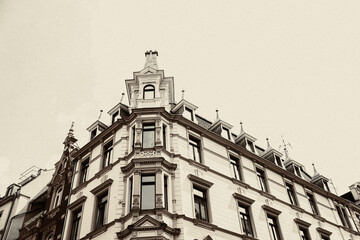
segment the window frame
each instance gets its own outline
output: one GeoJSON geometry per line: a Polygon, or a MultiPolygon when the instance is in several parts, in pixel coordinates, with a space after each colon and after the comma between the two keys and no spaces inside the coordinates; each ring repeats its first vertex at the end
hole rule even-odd
{"type": "Polygon", "coordinates": [[[167,149],[167,143],[166,145],[167,137],[167,126],[166,124],[162,124],[162,142],[163,140],[162,144],[164,149],[167,149]]]}
{"type": "Polygon", "coordinates": [[[207,189],[204,188],[198,185],[193,185],[193,192],[195,217],[198,221],[199,220],[207,222],[210,222],[209,219],[208,200],[208,196],[207,189]],[[201,192],[203,195],[203,197],[200,196],[195,194],[195,190],[201,192]],[[203,219],[202,208],[203,205],[204,207],[205,214],[204,218],[206,219],[203,219]],[[199,212],[200,210],[199,216],[199,218],[196,212],[196,206],[198,206],[199,212]]]}
{"type": "Polygon", "coordinates": [[[256,238],[256,234],[254,220],[253,218],[251,206],[255,201],[251,199],[237,193],[232,194],[236,200],[237,205],[237,209],[239,220],[240,228],[243,234],[247,236],[256,238]],[[250,225],[250,230],[251,232],[244,230],[244,226],[246,226],[245,222],[242,217],[245,215],[240,213],[240,208],[242,208],[245,210],[245,214],[248,220],[248,224],[250,225]]]}
{"type": "Polygon", "coordinates": [[[79,180],[78,185],[79,185],[87,181],[87,177],[90,164],[90,157],[85,157],[87,158],[83,158],[85,159],[79,163],[79,180]],[[87,166],[84,172],[84,168],[83,166],[87,161],[87,166]],[[85,171],[85,175],[84,173],[85,171]]]}
{"type": "Polygon", "coordinates": [[[81,223],[83,215],[83,206],[80,206],[75,209],[71,211],[71,224],[69,236],[69,240],[78,240],[80,236],[80,231],[81,223]],[[80,216],[76,218],[79,220],[75,222],[79,223],[77,225],[77,229],[75,235],[76,236],[72,236],[74,235],[74,229],[73,227],[75,226],[74,221],[74,217],[76,213],[81,215],[80,216]]]}
{"type": "Polygon", "coordinates": [[[155,99],[155,86],[151,84],[148,84],[144,86],[143,91],[143,100],[148,100],[155,99]],[[152,91],[152,97],[151,97],[146,93],[150,93],[150,95],[152,91]]]}
{"type": "Polygon", "coordinates": [[[187,119],[192,120],[190,121],[194,122],[194,111],[186,106],[184,106],[184,113],[188,113],[183,115],[185,115],[184,117],[187,119]],[[186,116],[189,116],[190,115],[190,119],[186,116]]]}
{"type": "Polygon", "coordinates": [[[164,206],[165,210],[169,211],[169,203],[168,205],[169,197],[169,176],[165,174],[164,175],[163,181],[164,191],[164,206]]]}
{"type": "Polygon", "coordinates": [[[147,173],[143,173],[145,174],[141,174],[140,179],[140,210],[146,210],[155,209],[156,207],[156,175],[154,172],[153,174],[147,173]],[[153,205],[154,203],[153,207],[149,208],[143,208],[143,203],[145,195],[143,191],[143,186],[153,186],[153,205]],[[154,179],[153,181],[149,182],[143,182],[143,178],[146,177],[150,177],[151,175],[154,179]]]}
{"type": "Polygon", "coordinates": [[[94,220],[93,229],[94,230],[98,229],[106,225],[107,220],[108,216],[109,200],[109,193],[108,189],[105,190],[96,195],[95,208],[94,220]],[[99,217],[100,213],[100,209],[99,206],[102,207],[102,205],[104,205],[102,212],[102,223],[100,223],[99,217]],[[103,198],[106,198],[106,202],[104,203],[102,202],[99,204],[99,200],[105,199],[103,198]]]}
{"type": "Polygon", "coordinates": [[[271,239],[274,240],[280,240],[284,239],[282,237],[281,230],[279,222],[278,216],[267,213],[266,215],[266,219],[270,235],[271,239]],[[273,224],[269,222],[269,220],[270,218],[273,222],[273,224]],[[275,230],[275,234],[274,233],[274,228],[275,230]],[[275,236],[273,235],[277,235],[275,236]],[[274,238],[275,237],[277,238],[274,238]]]}
{"type": "Polygon", "coordinates": [[[230,130],[226,127],[222,125],[221,128],[221,136],[226,139],[230,141],[231,141],[231,135],[230,130]]]}
{"type": "Polygon", "coordinates": [[[312,213],[315,215],[320,216],[319,208],[318,208],[314,194],[315,193],[313,193],[309,191],[305,191],[306,199],[307,197],[312,213]]]}
{"type": "Polygon", "coordinates": [[[188,138],[189,154],[189,158],[194,161],[199,163],[203,163],[202,158],[203,160],[202,153],[202,143],[201,139],[198,138],[191,134],[190,133],[188,138]],[[196,156],[200,157],[199,158],[199,160],[196,159],[196,156]],[[195,149],[197,150],[197,155],[195,150],[195,149]]]}
{"type": "Polygon", "coordinates": [[[241,169],[240,157],[235,156],[235,155],[230,153],[229,155],[229,159],[231,171],[232,173],[232,177],[240,181],[243,181],[243,175],[241,169]]]}
{"type": "Polygon", "coordinates": [[[299,206],[299,202],[296,195],[296,191],[293,183],[291,182],[285,181],[285,187],[289,200],[290,204],[295,206],[299,206]]]}
{"type": "Polygon", "coordinates": [[[268,184],[267,177],[265,171],[265,169],[259,167],[255,167],[255,169],[257,180],[259,186],[261,191],[268,193],[270,193],[268,184]],[[261,181],[262,180],[264,181],[261,181]]]}
{"type": "Polygon", "coordinates": [[[114,149],[114,140],[112,139],[110,139],[103,144],[102,149],[102,156],[101,169],[103,169],[109,166],[112,162],[113,155],[114,149]]]}
{"type": "Polygon", "coordinates": [[[52,205],[52,209],[54,209],[62,204],[61,203],[61,202],[64,188],[62,185],[58,187],[54,193],[54,196],[52,205]],[[61,190],[60,194],[59,191],[59,190],[61,190]]]}
{"type": "Polygon", "coordinates": [[[156,141],[155,143],[156,133],[156,127],[155,122],[144,122],[142,125],[142,148],[145,149],[152,149],[155,147],[156,141]],[[146,132],[153,132],[153,140],[152,144],[146,143],[146,146],[145,144],[146,140],[145,142],[144,133],[146,132]],[[150,128],[147,128],[148,127],[150,128]]]}
{"type": "Polygon", "coordinates": [[[349,215],[346,207],[339,204],[335,204],[335,207],[341,222],[343,227],[353,230],[353,227],[350,221],[349,215]]]}

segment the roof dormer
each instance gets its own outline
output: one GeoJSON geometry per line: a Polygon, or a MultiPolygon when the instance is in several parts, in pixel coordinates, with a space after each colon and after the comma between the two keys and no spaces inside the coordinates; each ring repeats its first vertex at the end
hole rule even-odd
{"type": "Polygon", "coordinates": [[[231,141],[232,141],[232,136],[231,131],[230,131],[233,126],[230,124],[220,119],[218,114],[218,110],[216,110],[216,119],[214,123],[210,126],[209,130],[220,135],[225,138],[231,141]]]}
{"type": "Polygon", "coordinates": [[[267,149],[262,153],[262,157],[272,162],[278,166],[282,168],[283,168],[283,165],[281,157],[282,157],[282,153],[274,149],[270,146],[269,140],[267,137],[267,149]]]}
{"type": "Polygon", "coordinates": [[[198,107],[194,105],[184,99],[182,99],[179,103],[175,105],[175,107],[170,111],[177,114],[181,114],[184,117],[194,122],[195,120],[195,111],[197,108],[198,107]]]}
{"type": "Polygon", "coordinates": [[[241,121],[240,123],[241,127],[241,130],[239,136],[235,139],[235,143],[245,148],[249,151],[256,153],[255,150],[255,144],[256,138],[247,133],[243,130],[243,126],[241,121]]]}
{"type": "Polygon", "coordinates": [[[119,103],[116,105],[111,109],[107,112],[110,115],[111,119],[111,124],[112,124],[118,120],[116,119],[123,118],[124,116],[128,116],[129,114],[128,106],[124,105],[126,104],[119,103]]]}
{"type": "Polygon", "coordinates": [[[127,80],[125,81],[129,100],[129,111],[136,108],[166,107],[164,108],[169,112],[175,101],[174,92],[174,79],[171,77],[164,77],[164,71],[158,69],[157,61],[158,51],[147,51],[145,54],[146,59],[144,69],[139,72],[135,72],[133,75],[133,79],[127,80]]]}
{"type": "Polygon", "coordinates": [[[311,183],[312,183],[325,190],[329,192],[331,192],[328,184],[329,181],[330,180],[317,172],[314,164],[313,163],[314,174],[312,178],[311,179],[311,183]]]}
{"type": "Polygon", "coordinates": [[[284,166],[286,169],[286,170],[291,172],[297,176],[301,178],[303,178],[302,171],[303,173],[303,165],[302,165],[296,161],[292,159],[288,158],[288,159],[284,161],[284,166]]]}
{"type": "Polygon", "coordinates": [[[90,141],[102,132],[108,127],[107,125],[98,120],[95,122],[89,127],[87,129],[90,133],[90,141]]]}

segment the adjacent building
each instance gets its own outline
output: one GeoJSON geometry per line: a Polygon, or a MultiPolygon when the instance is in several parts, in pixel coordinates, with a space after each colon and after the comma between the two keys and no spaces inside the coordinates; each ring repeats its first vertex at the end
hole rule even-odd
{"type": "MultiPolygon", "coordinates": [[[[147,51],[144,69],[133,74],[133,78],[125,81],[130,106],[118,102],[109,112],[109,125],[97,119],[88,129],[90,142],[72,154],[71,158],[73,169],[71,188],[67,200],[62,198],[67,210],[62,208],[61,213],[56,214],[56,193],[63,183],[69,184],[69,176],[60,177],[63,181],[53,179],[49,187],[45,212],[50,218],[55,216],[65,222],[62,234],[48,226],[39,239],[49,239],[46,234],[53,233],[53,239],[108,239],[133,240],[140,239],[205,240],[252,239],[293,240],[297,239],[328,240],[339,240],[360,239],[359,222],[360,207],[356,202],[340,197],[333,193],[329,187],[329,179],[316,171],[312,174],[307,173],[301,163],[289,157],[285,146],[285,155],[270,146],[270,141],[264,149],[257,145],[255,137],[245,131],[241,125],[241,133],[232,133],[232,125],[219,118],[212,122],[197,114],[197,106],[185,99],[175,100],[174,78],[165,76],[165,72],[157,67],[157,51],[147,51]]],[[[55,179],[61,175],[57,167],[55,179]]],[[[43,227],[38,227],[35,231],[42,231],[43,227]]],[[[28,239],[24,231],[23,239],[28,239]]]]}

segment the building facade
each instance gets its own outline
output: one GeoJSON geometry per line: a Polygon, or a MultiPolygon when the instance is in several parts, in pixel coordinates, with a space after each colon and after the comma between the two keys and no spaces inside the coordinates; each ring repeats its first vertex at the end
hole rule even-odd
{"type": "Polygon", "coordinates": [[[238,135],[231,132],[232,125],[218,117],[213,123],[195,113],[198,107],[184,99],[175,102],[174,78],[165,76],[164,70],[159,70],[157,63],[157,52],[147,51],[144,69],[133,74],[133,79],[125,81],[130,106],[118,102],[109,112],[109,125],[98,120],[88,128],[90,141],[73,154],[73,170],[72,187],[69,194],[62,239],[119,239],[123,240],[148,239],[185,239],[193,240],[214,239],[221,240],[230,239],[293,240],[297,239],[328,240],[339,240],[360,239],[359,218],[353,217],[360,214],[360,207],[353,202],[334,194],[329,187],[327,178],[317,172],[309,175],[300,163],[289,157],[285,147],[285,155],[272,148],[269,142],[266,149],[256,145],[256,138],[245,132],[241,125],[241,131],[238,135]]]}

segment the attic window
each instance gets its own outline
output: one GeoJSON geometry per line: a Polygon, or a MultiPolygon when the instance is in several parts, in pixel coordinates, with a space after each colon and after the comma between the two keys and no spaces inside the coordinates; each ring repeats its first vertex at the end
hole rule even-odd
{"type": "Polygon", "coordinates": [[[295,175],[298,175],[296,176],[301,177],[300,167],[299,169],[299,167],[294,165],[294,171],[295,175]]]}
{"type": "Polygon", "coordinates": [[[276,155],[275,156],[275,164],[279,166],[280,167],[282,167],[282,162],[280,157],[276,155]]]}
{"type": "Polygon", "coordinates": [[[247,144],[252,152],[255,153],[255,150],[253,142],[249,140],[247,140],[247,144]]]}
{"type": "Polygon", "coordinates": [[[229,140],[231,140],[230,135],[229,129],[228,129],[224,127],[222,127],[221,134],[221,136],[228,139],[229,140]]]}
{"type": "Polygon", "coordinates": [[[189,109],[191,108],[185,107],[184,110],[184,117],[192,121],[194,121],[193,112],[193,110],[189,109]]]}
{"type": "Polygon", "coordinates": [[[146,85],[143,90],[143,99],[154,99],[155,97],[155,87],[152,85],[146,85]]]}
{"type": "Polygon", "coordinates": [[[112,116],[112,122],[113,124],[116,120],[116,118],[119,114],[119,111],[115,112],[112,116]]]}
{"type": "Polygon", "coordinates": [[[89,140],[91,140],[96,136],[97,132],[97,128],[95,128],[95,129],[91,131],[91,139],[89,140]]]}

